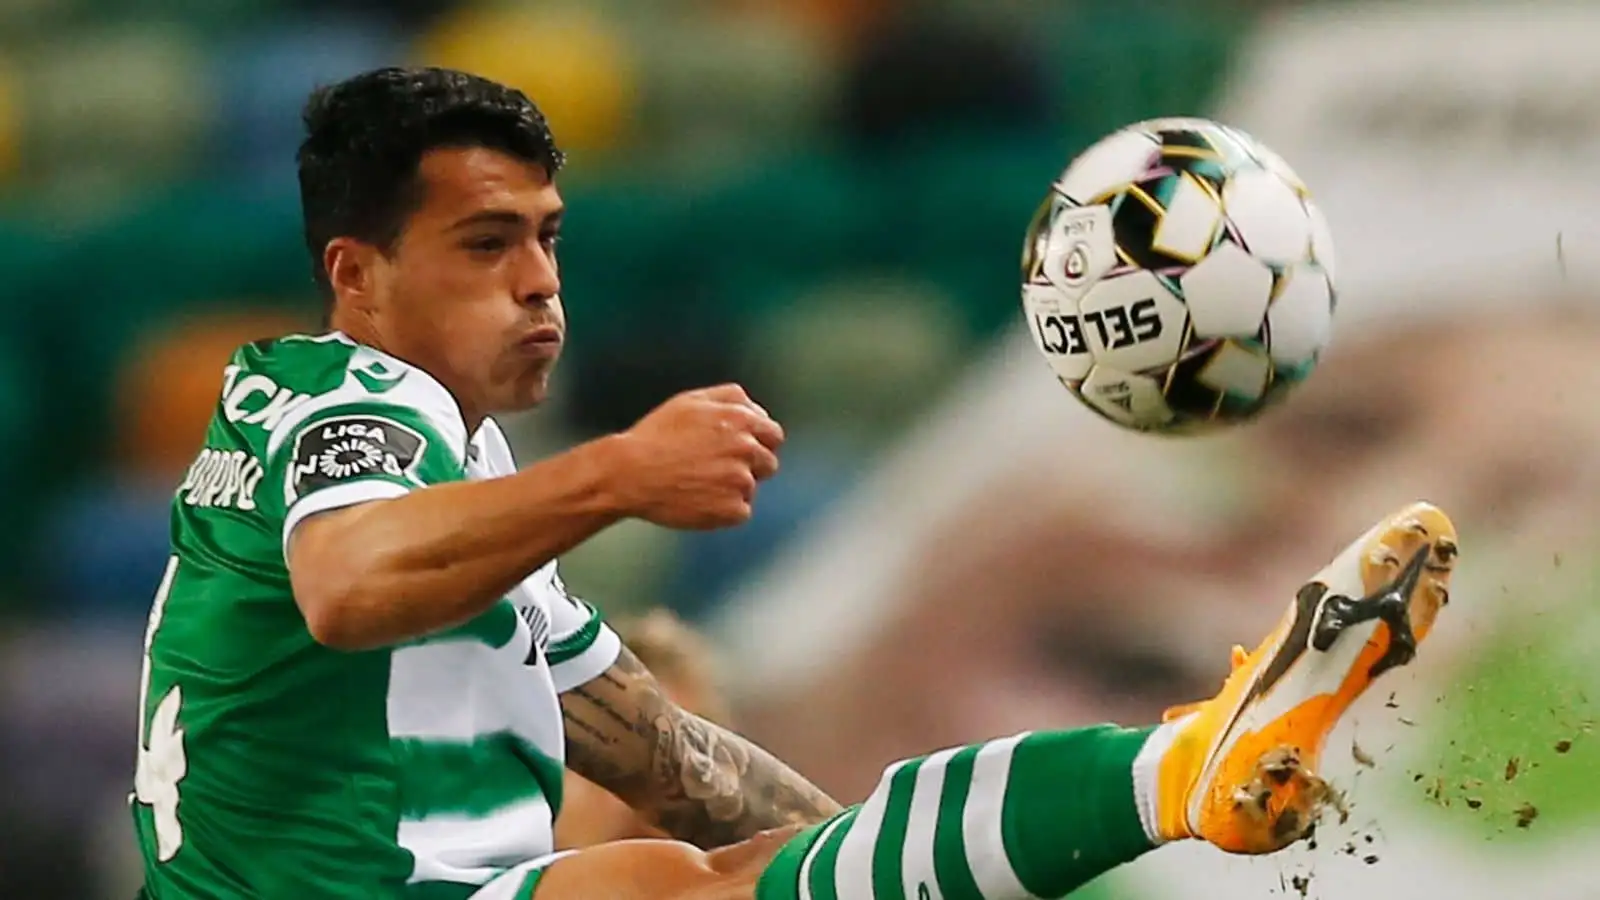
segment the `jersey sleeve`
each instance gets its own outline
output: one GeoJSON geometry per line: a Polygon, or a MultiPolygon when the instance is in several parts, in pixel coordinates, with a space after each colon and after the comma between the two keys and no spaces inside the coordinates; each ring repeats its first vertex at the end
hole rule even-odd
{"type": "Polygon", "coordinates": [[[605,622],[600,613],[588,603],[569,594],[557,573],[552,575],[552,593],[549,605],[551,632],[546,656],[556,691],[563,692],[579,687],[602,674],[614,664],[622,648],[621,639],[605,622]]]}
{"type": "Polygon", "coordinates": [[[371,501],[396,498],[420,487],[461,480],[465,476],[460,453],[422,410],[399,404],[366,401],[325,406],[272,434],[269,456],[268,483],[281,488],[281,507],[284,511],[282,535],[285,548],[295,527],[311,515],[371,501]]]}

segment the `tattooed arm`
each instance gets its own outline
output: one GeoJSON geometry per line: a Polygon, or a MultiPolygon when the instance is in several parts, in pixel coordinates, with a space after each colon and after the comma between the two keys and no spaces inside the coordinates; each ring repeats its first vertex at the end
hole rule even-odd
{"type": "Polygon", "coordinates": [[[630,651],[624,648],[614,665],[602,675],[562,695],[569,768],[620,797],[651,822],[677,838],[708,849],[732,844],[765,830],[788,824],[819,822],[838,812],[841,806],[768,753],[738,735],[687,712],[668,700],[653,676],[630,651]]]}

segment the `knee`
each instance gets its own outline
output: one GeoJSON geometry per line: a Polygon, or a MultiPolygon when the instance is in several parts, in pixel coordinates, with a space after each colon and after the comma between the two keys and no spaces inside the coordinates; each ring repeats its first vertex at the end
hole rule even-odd
{"type": "Polygon", "coordinates": [[[753,867],[757,854],[729,854],[744,844],[709,853],[687,843],[668,840],[644,839],[623,841],[593,846],[555,864],[540,883],[539,900],[583,900],[602,897],[617,900],[752,900],[754,886],[765,863],[753,867]]]}
{"type": "Polygon", "coordinates": [[[761,832],[742,842],[717,849],[706,854],[708,865],[716,871],[726,873],[751,872],[758,877],[781,848],[806,827],[801,825],[792,825],[761,832]]]}

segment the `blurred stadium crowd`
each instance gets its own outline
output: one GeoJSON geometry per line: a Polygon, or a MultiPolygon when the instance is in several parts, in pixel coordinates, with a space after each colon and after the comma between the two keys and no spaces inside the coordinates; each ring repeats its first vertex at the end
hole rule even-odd
{"type": "MultiPolygon", "coordinates": [[[[130,892],[124,795],[132,759],[139,634],[167,552],[167,502],[197,449],[229,351],[250,338],[318,327],[293,178],[299,107],[310,88],[380,64],[435,64],[469,69],[522,87],[545,108],[572,161],[561,179],[570,210],[561,251],[571,339],[550,408],[507,424],[523,460],[631,421],[676,388],[741,381],[789,428],[783,475],[763,489],[754,521],[726,534],[686,535],[624,525],[571,556],[565,579],[610,614],[665,605],[722,636],[747,728],[842,797],[853,798],[891,757],[1029,726],[1139,719],[1210,689],[1226,668],[1226,646],[1271,622],[1283,590],[1388,508],[1425,495],[1456,513],[1469,555],[1492,545],[1478,595],[1579,615],[1506,627],[1489,611],[1441,637],[1443,657],[1483,690],[1445,705],[1417,760],[1393,765],[1396,834],[1434,813],[1414,811],[1434,777],[1503,819],[1532,796],[1567,843],[1515,857],[1500,882],[1457,863],[1480,860],[1481,838],[1395,838],[1397,858],[1441,868],[1440,895],[1516,882],[1526,897],[1600,897],[1600,869],[1555,865],[1600,828],[1600,755],[1583,730],[1594,669],[1574,668],[1581,636],[1597,627],[1591,567],[1580,562],[1600,530],[1592,353],[1600,332],[1489,261],[1515,239],[1475,250],[1478,268],[1459,265],[1462,242],[1425,244],[1411,214],[1491,233],[1506,209],[1449,189],[1399,205],[1362,185],[1416,182],[1387,156],[1347,172],[1291,109],[1240,101],[1229,107],[1291,160],[1324,197],[1342,252],[1373,263],[1349,276],[1351,323],[1424,309],[1411,332],[1340,325],[1334,360],[1273,426],[1203,451],[1133,439],[1078,416],[1015,329],[1019,237],[1050,176],[1076,151],[1111,129],[1146,116],[1213,112],[1270,2],[1206,0],[0,0],[0,507],[9,513],[0,569],[0,898],[117,898],[130,892]],[[1577,743],[1540,773],[1497,792],[1463,786],[1566,735],[1577,743]],[[1532,696],[1551,711],[1502,730],[1497,715],[1532,696]],[[1516,310],[1515,328],[1494,317],[1455,321],[1457,306],[1516,310]],[[1542,668],[1499,677],[1536,643],[1542,668]],[[1392,255],[1432,293],[1384,268],[1392,255]],[[1513,881],[1526,863],[1547,882],[1513,881]]],[[[1353,85],[1391,56],[1411,66],[1509,32],[1485,26],[1448,41],[1419,40],[1397,25],[1321,57],[1286,39],[1306,77],[1353,85]]],[[[1518,84],[1543,99],[1576,89],[1579,63],[1552,38],[1521,47],[1554,81],[1497,76],[1473,114],[1492,114],[1518,84]]],[[[1268,879],[1189,878],[1180,853],[1136,872],[1150,896],[1259,896],[1268,879]]],[[[1559,116],[1572,159],[1600,146],[1592,116],[1559,116]]],[[[1487,165],[1459,172],[1422,153],[1430,178],[1481,188],[1487,165]]],[[[1504,189],[1544,198],[1523,184],[1569,170],[1541,156],[1504,189]]],[[[1463,107],[1453,114],[1382,121],[1448,132],[1463,107]]],[[[1600,35],[1594,17],[1550,24],[1554,35],[1600,35]]],[[[1344,128],[1344,114],[1307,102],[1306,119],[1344,128]]],[[[1290,77],[1262,80],[1297,98],[1316,93],[1290,77]]],[[[1446,142],[1462,160],[1482,151],[1469,134],[1446,142]]],[[[1394,870],[1383,883],[1417,897],[1394,870]]]]}

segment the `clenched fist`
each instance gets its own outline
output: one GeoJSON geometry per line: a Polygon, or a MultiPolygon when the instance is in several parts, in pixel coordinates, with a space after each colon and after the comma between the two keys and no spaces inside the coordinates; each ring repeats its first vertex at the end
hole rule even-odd
{"type": "Polygon", "coordinates": [[[778,471],[777,451],[785,438],[781,427],[736,384],[679,393],[613,440],[620,453],[615,481],[620,505],[629,515],[671,528],[707,530],[740,524],[750,518],[756,485],[778,471]]]}

